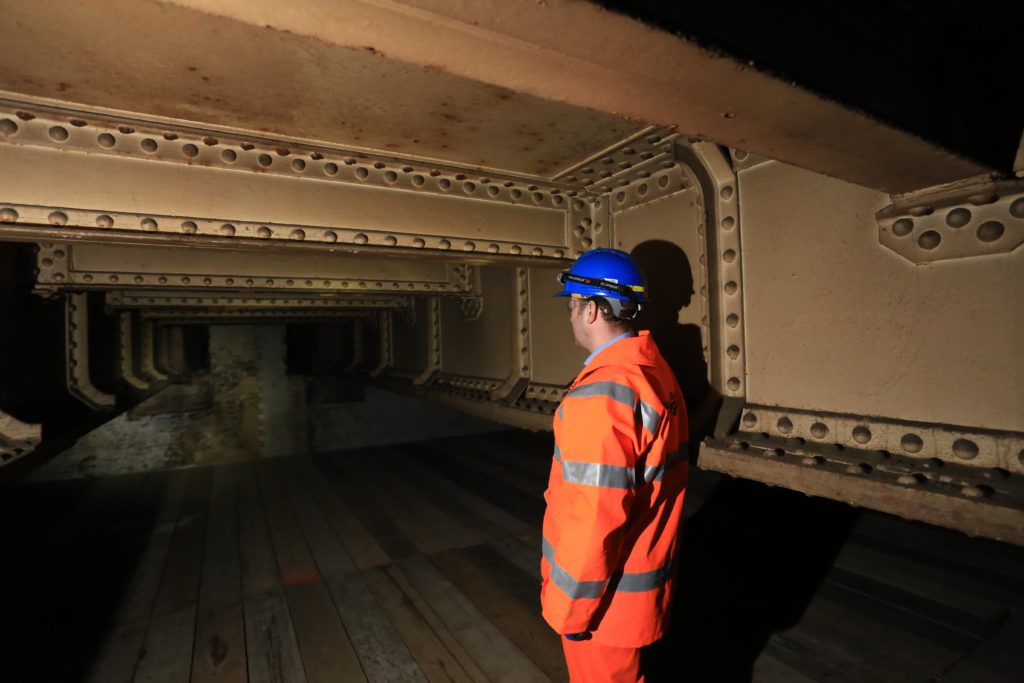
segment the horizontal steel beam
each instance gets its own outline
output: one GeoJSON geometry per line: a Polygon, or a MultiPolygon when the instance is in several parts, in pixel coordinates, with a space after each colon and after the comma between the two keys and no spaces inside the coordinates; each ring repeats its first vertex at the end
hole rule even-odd
{"type": "Polygon", "coordinates": [[[353,295],[345,296],[329,293],[314,295],[295,294],[289,295],[272,295],[244,292],[213,293],[190,290],[164,291],[135,291],[123,290],[107,291],[105,302],[109,308],[147,309],[151,308],[244,309],[253,308],[261,310],[286,309],[378,309],[406,308],[412,305],[412,297],[397,295],[376,296],[370,295],[353,295]]]}

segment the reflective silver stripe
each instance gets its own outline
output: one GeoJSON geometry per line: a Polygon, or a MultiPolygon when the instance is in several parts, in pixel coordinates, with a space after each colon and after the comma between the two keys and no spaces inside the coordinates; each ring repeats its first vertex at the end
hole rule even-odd
{"type": "Polygon", "coordinates": [[[640,400],[639,407],[643,427],[649,431],[653,435],[657,435],[657,431],[661,417],[655,408],[640,400]]]}
{"type": "Polygon", "coordinates": [[[554,459],[561,463],[562,459],[561,451],[557,443],[554,446],[554,459]]]}
{"type": "Polygon", "coordinates": [[[637,401],[637,394],[633,389],[626,385],[611,381],[600,381],[578,386],[567,393],[566,397],[580,398],[598,396],[605,396],[633,408],[637,401]]]}
{"type": "MultiPolygon", "coordinates": [[[[542,553],[544,558],[551,566],[551,581],[571,599],[584,598],[596,598],[601,596],[610,580],[590,581],[578,581],[556,563],[554,548],[547,539],[542,538],[542,553]]],[[[675,567],[673,563],[652,571],[633,573],[622,573],[614,588],[616,592],[638,593],[657,589],[673,577],[675,567]]]]}
{"type": "Polygon", "coordinates": [[[616,587],[617,592],[637,593],[653,590],[663,585],[673,576],[674,570],[673,563],[658,569],[646,572],[634,573],[623,573],[621,578],[616,587]]]}
{"type": "Polygon", "coordinates": [[[688,444],[680,444],[680,449],[667,455],[664,462],[658,465],[645,467],[644,478],[646,482],[657,481],[661,481],[665,470],[675,467],[679,463],[688,459],[688,444]]]}
{"type": "Polygon", "coordinates": [[[560,404],[558,410],[558,415],[559,419],[564,419],[564,406],[560,404]]]}
{"type": "Polygon", "coordinates": [[[600,597],[604,590],[608,580],[592,581],[578,581],[562,568],[558,566],[554,559],[555,551],[545,537],[542,541],[542,550],[543,556],[551,566],[551,571],[550,575],[551,581],[571,599],[586,598],[590,599],[600,597]]]}
{"type": "Polygon", "coordinates": [[[569,483],[610,488],[629,489],[633,488],[635,472],[632,468],[614,465],[564,460],[562,464],[562,479],[569,483]]]}

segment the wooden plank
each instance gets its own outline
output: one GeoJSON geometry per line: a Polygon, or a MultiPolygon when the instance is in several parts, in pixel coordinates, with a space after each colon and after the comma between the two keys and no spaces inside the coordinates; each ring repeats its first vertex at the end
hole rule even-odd
{"type": "Polygon", "coordinates": [[[332,527],[347,550],[352,560],[358,568],[363,569],[389,564],[390,559],[367,529],[344,503],[338,493],[330,485],[324,475],[311,459],[306,457],[295,457],[294,462],[300,475],[332,527]]]}
{"type": "Polygon", "coordinates": [[[199,602],[202,610],[230,604],[239,604],[241,599],[241,567],[239,543],[239,530],[235,488],[237,465],[226,465],[213,468],[213,477],[210,501],[199,602]]]}
{"type": "Polygon", "coordinates": [[[520,683],[528,681],[546,682],[551,680],[491,622],[447,579],[426,558],[411,558],[400,563],[400,568],[436,613],[474,659],[490,680],[498,682],[513,681],[520,683]]]}
{"type": "Polygon", "coordinates": [[[184,609],[195,606],[198,600],[203,554],[205,547],[206,523],[208,513],[211,476],[211,468],[190,469],[186,492],[169,550],[153,610],[154,618],[176,613],[184,609]]]}
{"type": "Polygon", "coordinates": [[[465,547],[483,542],[487,536],[486,530],[482,530],[480,525],[472,525],[472,518],[464,519],[433,503],[425,492],[427,488],[422,481],[410,481],[409,474],[396,466],[396,451],[387,447],[376,449],[373,461],[352,462],[351,470],[365,482],[370,482],[391,501],[399,502],[402,514],[398,518],[417,538],[432,539],[428,553],[455,547],[465,547]]]}
{"type": "Polygon", "coordinates": [[[568,676],[559,635],[551,630],[540,615],[539,587],[535,579],[486,546],[449,551],[432,556],[431,560],[442,572],[513,643],[552,680],[565,680],[568,676]]]}
{"type": "Polygon", "coordinates": [[[502,509],[512,514],[533,528],[541,527],[545,504],[543,498],[526,494],[506,484],[499,479],[480,471],[465,467],[430,447],[424,447],[423,452],[416,458],[420,463],[464,488],[484,497],[502,509]]]}
{"type": "Polygon", "coordinates": [[[244,617],[242,607],[241,568],[237,506],[235,495],[235,476],[238,465],[225,465],[214,468],[208,520],[191,679],[192,683],[220,680],[246,681],[244,617]]]}
{"type": "Polygon", "coordinates": [[[787,665],[770,654],[766,652],[760,655],[755,662],[753,669],[752,681],[758,683],[816,683],[817,679],[812,678],[787,665]]]}
{"type": "Polygon", "coordinates": [[[430,683],[486,683],[488,679],[414,588],[395,566],[370,570],[365,573],[367,581],[379,603],[400,635],[430,683]]]}
{"type": "Polygon", "coordinates": [[[281,588],[276,559],[255,477],[255,471],[251,463],[239,463],[236,472],[236,490],[239,521],[239,539],[243,594],[248,596],[277,591],[281,588]]]}
{"type": "Polygon", "coordinates": [[[1004,623],[1000,631],[967,657],[953,665],[943,676],[941,680],[947,683],[1003,683],[1021,679],[1024,672],[1021,647],[1024,642],[1024,614],[1018,611],[1004,623]]]}
{"type": "Polygon", "coordinates": [[[367,681],[351,643],[324,583],[318,581],[286,587],[285,592],[305,671],[310,683],[358,683],[367,681]]]}
{"type": "Polygon", "coordinates": [[[426,683],[426,679],[421,669],[374,597],[361,574],[357,573],[344,578],[328,580],[327,585],[368,681],[372,683],[426,683]]]}
{"type": "Polygon", "coordinates": [[[104,636],[100,651],[95,660],[87,677],[89,683],[127,683],[132,681],[146,635],[147,622],[117,626],[109,630],[104,636]]]}
{"type": "Polygon", "coordinates": [[[285,586],[315,581],[320,578],[318,570],[290,503],[285,488],[275,474],[276,464],[264,460],[256,464],[257,479],[278,567],[281,583],[285,586]]]}
{"type": "Polygon", "coordinates": [[[191,683],[204,683],[208,681],[236,681],[243,682],[247,680],[247,670],[243,608],[240,602],[236,602],[200,609],[197,620],[191,675],[191,683]]]}
{"type": "MultiPolygon", "coordinates": [[[[351,481],[358,481],[362,494],[371,496],[375,501],[377,506],[388,518],[401,535],[412,542],[417,553],[430,553],[449,547],[449,541],[445,530],[437,524],[420,518],[424,512],[415,500],[408,501],[399,493],[395,482],[382,483],[378,477],[371,477],[371,469],[361,465],[357,459],[349,458],[340,458],[335,461],[335,465],[344,476],[351,481]]],[[[375,452],[366,454],[367,459],[379,457],[375,452]]]]}
{"type": "Polygon", "coordinates": [[[400,470],[415,481],[421,483],[423,493],[435,504],[450,511],[450,513],[463,518],[476,520],[492,539],[507,534],[522,534],[531,530],[530,526],[489,501],[462,487],[423,465],[418,461],[399,451],[394,456],[395,463],[400,470]]]}
{"type": "Polygon", "coordinates": [[[188,471],[180,470],[161,474],[154,479],[161,486],[151,530],[111,623],[111,629],[104,634],[98,649],[99,653],[91,667],[88,679],[100,683],[131,680],[143,649],[148,621],[152,612],[161,577],[183,499],[188,477],[188,471]]]}
{"type": "Polygon", "coordinates": [[[321,576],[326,578],[342,576],[354,572],[356,568],[351,558],[315,501],[309,494],[303,482],[298,476],[292,458],[278,458],[274,463],[274,471],[286,490],[291,504],[321,576]]]}
{"type": "Polygon", "coordinates": [[[539,582],[541,578],[540,564],[541,550],[540,534],[536,533],[535,542],[527,543],[517,537],[504,537],[488,541],[489,546],[507,560],[532,577],[535,582],[539,582]]]}
{"type": "Polygon", "coordinates": [[[360,457],[361,452],[353,451],[341,456],[325,456],[319,460],[322,470],[334,489],[342,496],[355,516],[374,538],[390,559],[397,559],[415,556],[418,552],[416,546],[396,524],[379,499],[368,492],[365,488],[358,484],[337,465],[340,458],[360,457]]]}
{"type": "Polygon", "coordinates": [[[145,641],[134,679],[138,683],[188,683],[190,674],[196,619],[196,607],[192,606],[170,614],[164,614],[151,620],[146,632],[145,641]]]}
{"type": "Polygon", "coordinates": [[[248,678],[251,683],[306,683],[306,676],[284,593],[279,591],[249,596],[245,599],[244,608],[248,678]]]}
{"type": "Polygon", "coordinates": [[[523,476],[516,471],[500,462],[490,454],[485,452],[477,446],[473,446],[471,451],[463,450],[446,452],[447,457],[465,467],[473,469],[487,476],[498,479],[508,486],[513,487],[524,494],[531,497],[542,497],[546,486],[546,481],[541,482],[535,478],[523,476]]]}

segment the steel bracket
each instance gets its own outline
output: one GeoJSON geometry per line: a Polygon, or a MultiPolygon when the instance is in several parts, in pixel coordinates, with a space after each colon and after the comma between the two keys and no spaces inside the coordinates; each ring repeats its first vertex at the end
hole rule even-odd
{"type": "Polygon", "coordinates": [[[996,180],[986,177],[981,180],[897,197],[876,214],[880,244],[913,263],[920,264],[970,257],[1010,253],[1024,242],[1024,179],[996,180]]]}
{"type": "Polygon", "coordinates": [[[116,403],[116,396],[101,391],[91,383],[89,368],[89,331],[88,296],[85,292],[67,294],[65,300],[66,322],[66,377],[68,392],[94,410],[106,410],[114,407],[116,403]]]}
{"type": "Polygon", "coordinates": [[[6,412],[0,411],[0,467],[5,466],[26,455],[36,448],[42,440],[42,425],[22,422],[6,412]]]}

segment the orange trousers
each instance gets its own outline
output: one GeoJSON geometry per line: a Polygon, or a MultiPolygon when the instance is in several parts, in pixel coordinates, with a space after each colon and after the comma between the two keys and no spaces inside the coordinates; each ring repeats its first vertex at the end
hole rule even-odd
{"type": "Polygon", "coordinates": [[[644,677],[640,670],[640,649],[611,647],[600,644],[592,640],[578,641],[570,641],[563,637],[562,642],[571,683],[644,683],[644,677]]]}

